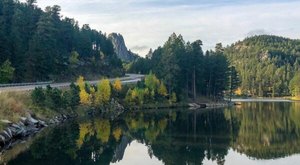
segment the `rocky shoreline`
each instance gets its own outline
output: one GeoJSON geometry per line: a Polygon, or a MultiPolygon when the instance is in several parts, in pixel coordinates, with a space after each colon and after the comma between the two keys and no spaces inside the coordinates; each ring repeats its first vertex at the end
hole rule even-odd
{"type": "MultiPolygon", "coordinates": [[[[32,115],[28,114],[27,117],[21,117],[19,122],[15,123],[12,122],[7,120],[0,120],[3,123],[8,126],[2,131],[0,133],[0,154],[9,149],[19,142],[25,140],[29,137],[34,135],[42,130],[42,129],[51,125],[57,125],[63,123],[68,120],[73,119],[78,117],[78,113],[74,113],[70,114],[61,114],[54,117],[46,121],[40,120],[42,119],[34,118],[32,115]]],[[[124,106],[121,105],[117,100],[113,99],[112,99],[109,105],[109,109],[113,109],[113,111],[108,111],[107,115],[109,115],[112,121],[115,117],[116,118],[122,114],[125,110],[124,106]]],[[[88,116],[89,115],[95,116],[95,110],[90,111],[92,112],[88,112],[88,116]]],[[[106,112],[104,111],[100,111],[100,113],[106,112]]]]}
{"type": "Polygon", "coordinates": [[[0,122],[4,123],[8,125],[4,130],[0,132],[0,153],[8,149],[9,149],[15,145],[17,141],[22,140],[24,140],[29,137],[34,135],[40,131],[44,128],[50,126],[48,125],[53,125],[62,123],[69,119],[76,118],[77,114],[68,115],[62,114],[57,116],[56,116],[48,121],[48,122],[35,118],[30,115],[27,115],[27,117],[21,117],[19,122],[15,123],[13,123],[7,120],[0,120],[0,122]]]}

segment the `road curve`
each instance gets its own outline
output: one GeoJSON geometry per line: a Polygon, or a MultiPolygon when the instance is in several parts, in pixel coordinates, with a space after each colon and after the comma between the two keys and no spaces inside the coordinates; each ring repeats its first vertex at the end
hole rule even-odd
{"type": "MultiPolygon", "coordinates": [[[[39,85],[33,85],[21,86],[3,87],[0,88],[0,93],[3,92],[20,91],[29,91],[34,89],[37,87],[47,88],[45,87],[48,85],[49,85],[54,88],[61,88],[70,87],[68,86],[72,83],[71,82],[67,82],[65,83],[55,83],[39,85]]],[[[126,84],[135,83],[139,81],[144,77],[144,75],[138,74],[126,74],[126,76],[124,77],[118,78],[121,80],[122,84],[126,84]]],[[[94,85],[96,84],[101,80],[97,80],[93,81],[87,81],[87,83],[94,85]]],[[[115,78],[110,78],[112,79],[108,79],[112,82],[117,79],[115,78]]]]}

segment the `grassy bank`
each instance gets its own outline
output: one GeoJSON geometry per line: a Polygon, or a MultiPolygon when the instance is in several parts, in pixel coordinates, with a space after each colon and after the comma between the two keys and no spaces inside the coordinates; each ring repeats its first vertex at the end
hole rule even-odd
{"type": "MultiPolygon", "coordinates": [[[[46,119],[52,117],[57,114],[56,113],[56,112],[47,109],[43,109],[32,106],[32,100],[31,102],[30,92],[24,91],[26,92],[21,91],[23,92],[4,92],[0,93],[0,120],[7,120],[13,122],[18,122],[20,119],[20,117],[24,117],[28,114],[30,114],[37,117],[41,119],[46,119]]],[[[3,122],[0,122],[0,131],[4,129],[7,125],[3,122]]]]}
{"type": "Polygon", "coordinates": [[[3,119],[9,120],[14,122],[18,120],[20,117],[25,115],[26,114],[26,110],[31,103],[30,94],[27,92],[5,92],[0,94],[0,118],[3,119]]]}

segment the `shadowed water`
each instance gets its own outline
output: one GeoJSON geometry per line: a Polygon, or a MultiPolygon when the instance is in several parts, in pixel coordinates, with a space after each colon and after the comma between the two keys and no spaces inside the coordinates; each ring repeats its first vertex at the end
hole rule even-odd
{"type": "Polygon", "coordinates": [[[45,130],[42,134],[25,144],[25,149],[19,150],[14,149],[1,156],[0,162],[5,162],[10,165],[30,165],[41,164],[45,165],[74,164],[85,164],[89,165],[97,164],[138,165],[142,164],[145,165],[166,164],[170,165],[197,164],[241,164],[245,165],[250,164],[297,164],[300,160],[300,103],[290,102],[243,102],[241,105],[229,108],[210,110],[180,110],[176,111],[172,110],[149,110],[141,112],[128,112],[118,119],[112,121],[108,119],[97,117],[70,122],[52,129],[45,130]]]}

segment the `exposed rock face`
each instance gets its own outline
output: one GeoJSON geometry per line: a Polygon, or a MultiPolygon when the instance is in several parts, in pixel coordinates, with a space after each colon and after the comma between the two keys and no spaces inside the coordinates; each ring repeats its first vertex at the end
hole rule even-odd
{"type": "Polygon", "coordinates": [[[151,48],[147,54],[146,53],[146,58],[147,58],[151,59],[153,54],[153,50],[151,48]]]}
{"type": "Polygon", "coordinates": [[[114,33],[110,33],[112,34],[109,34],[108,38],[111,40],[114,47],[115,52],[119,58],[123,61],[130,62],[134,60],[138,57],[138,55],[133,53],[127,49],[123,36],[120,34],[114,33]]]}

